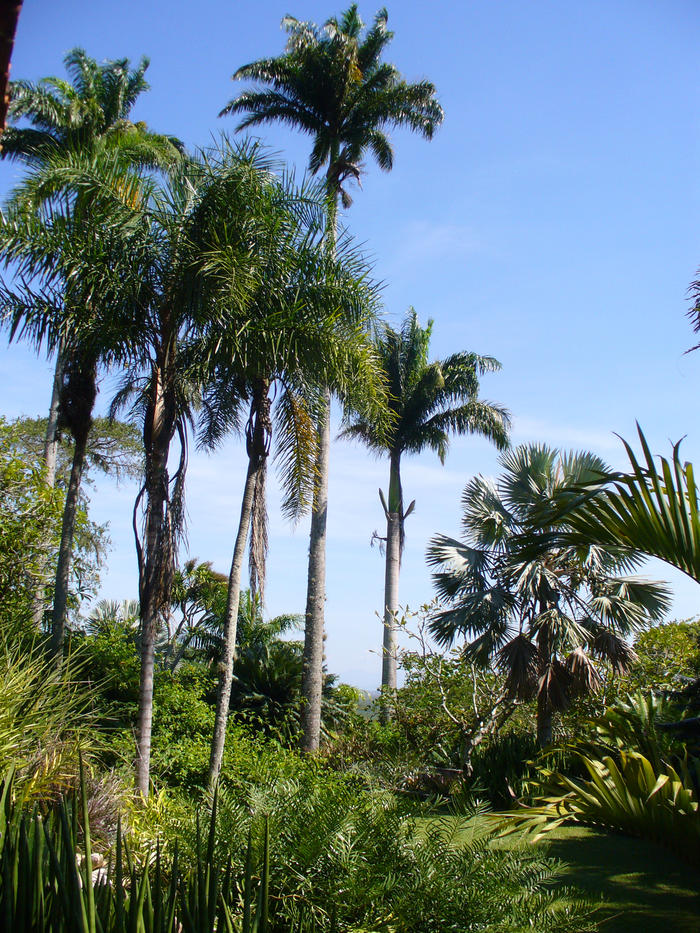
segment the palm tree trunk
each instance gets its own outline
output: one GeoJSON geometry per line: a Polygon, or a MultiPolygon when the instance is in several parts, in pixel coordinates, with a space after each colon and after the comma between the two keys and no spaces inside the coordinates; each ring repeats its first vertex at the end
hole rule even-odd
{"type": "Polygon", "coordinates": [[[72,558],[74,534],[82,475],[85,459],[90,422],[88,422],[76,438],[70,478],[64,506],[61,536],[56,573],[51,638],[51,651],[58,666],[62,661],[66,622],[69,577],[72,558]]]}
{"type": "MultiPolygon", "coordinates": [[[[57,353],[52,386],[52,391],[44,447],[44,478],[47,485],[52,489],[55,485],[58,442],[58,427],[60,408],[60,398],[64,366],[64,350],[60,344],[57,353]]],[[[32,602],[32,616],[33,626],[37,631],[41,630],[46,604],[46,586],[47,580],[42,579],[37,583],[32,602]]]]}
{"type": "MultiPolygon", "coordinates": [[[[5,129],[8,109],[10,100],[9,93],[10,66],[16,30],[23,0],[5,0],[0,6],[0,138],[5,129]]],[[[0,152],[2,147],[0,141],[0,152]]]]}
{"type": "Polygon", "coordinates": [[[400,454],[392,452],[390,460],[390,476],[388,506],[386,514],[387,523],[384,599],[382,670],[382,690],[384,697],[381,712],[381,718],[385,723],[390,717],[390,700],[396,690],[397,682],[397,640],[396,621],[399,605],[399,583],[401,552],[401,541],[402,501],[400,477],[400,454]]]}
{"type": "Polygon", "coordinates": [[[167,462],[175,425],[175,401],[172,386],[166,389],[165,366],[155,367],[153,378],[152,398],[145,424],[146,477],[145,488],[147,499],[145,541],[145,565],[142,569],[140,585],[141,641],[141,658],[136,773],[136,789],[145,798],[149,794],[155,639],[157,626],[165,603],[169,596],[170,574],[172,559],[167,510],[169,493],[167,462]]]}
{"type": "MultiPolygon", "coordinates": [[[[537,696],[537,710],[536,721],[538,745],[543,748],[551,744],[553,732],[553,713],[551,703],[547,691],[544,686],[544,682],[550,662],[551,650],[549,636],[545,625],[540,630],[537,643],[538,655],[538,671],[540,679],[540,684],[537,696]]],[[[547,608],[547,604],[543,602],[540,611],[544,612],[547,608]]]]}
{"type": "Polygon", "coordinates": [[[219,680],[215,720],[209,767],[209,786],[213,787],[217,782],[222,764],[232,683],[242,571],[250,525],[257,472],[254,460],[249,458],[238,529],[229,577],[225,623],[224,627],[222,656],[219,663],[219,680]]]}
{"type": "Polygon", "coordinates": [[[59,346],[57,353],[52,388],[52,392],[44,447],[45,479],[47,485],[53,488],[55,483],[58,443],[58,428],[61,388],[63,380],[64,364],[64,352],[63,347],[59,346]]]}
{"type": "MultiPolygon", "coordinates": [[[[319,429],[318,448],[316,463],[316,482],[312,507],[309,552],[302,685],[304,704],[302,712],[302,750],[313,754],[319,747],[320,742],[324,641],[325,637],[326,563],[326,552],[331,399],[330,392],[327,388],[325,395],[325,408],[319,429]]],[[[338,191],[332,180],[340,145],[333,143],[331,151],[327,176],[328,193],[327,246],[331,254],[335,256],[337,232],[338,191]]]]}
{"type": "Polygon", "coordinates": [[[327,389],[325,410],[319,434],[319,445],[316,463],[317,477],[312,510],[309,555],[302,688],[304,703],[302,714],[303,737],[302,750],[312,754],[318,749],[320,741],[322,689],[323,683],[324,624],[326,565],[326,537],[328,494],[328,478],[330,439],[330,393],[327,389]]]}
{"type": "Polygon", "coordinates": [[[214,729],[211,748],[208,783],[212,789],[219,778],[223,757],[233,675],[242,572],[255,495],[265,468],[269,448],[270,406],[268,395],[269,382],[261,380],[255,390],[247,432],[248,465],[239,521],[229,577],[226,612],[224,627],[222,656],[219,663],[219,679],[214,729]]]}

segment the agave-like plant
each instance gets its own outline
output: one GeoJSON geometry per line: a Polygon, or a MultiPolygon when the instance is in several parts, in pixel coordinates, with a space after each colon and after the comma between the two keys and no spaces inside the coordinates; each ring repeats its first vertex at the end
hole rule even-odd
{"type": "Polygon", "coordinates": [[[534,806],[504,815],[510,825],[509,830],[521,829],[533,834],[533,842],[565,822],[590,824],[653,840],[675,851],[679,856],[696,864],[700,861],[700,812],[690,767],[684,762],[679,771],[665,763],[655,768],[651,761],[637,751],[619,751],[619,760],[609,754],[598,758],[581,754],[580,759],[589,776],[589,780],[575,779],[564,774],[540,768],[540,793],[534,806]]]}

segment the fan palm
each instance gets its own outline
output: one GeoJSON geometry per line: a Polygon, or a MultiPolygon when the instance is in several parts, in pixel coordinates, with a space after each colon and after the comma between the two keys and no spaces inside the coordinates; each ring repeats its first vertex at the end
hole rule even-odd
{"type": "Polygon", "coordinates": [[[601,679],[596,661],[609,661],[615,674],[624,671],[635,654],[626,639],[634,630],[660,619],[671,603],[666,586],[628,574],[643,560],[639,551],[586,544],[559,546],[551,542],[552,525],[533,527],[533,517],[551,509],[563,494],[586,483],[597,481],[607,468],[599,458],[589,453],[562,453],[543,445],[522,446],[501,456],[503,472],[497,483],[478,475],[466,485],[463,497],[465,541],[438,535],[429,543],[428,560],[436,569],[434,580],[441,606],[430,622],[431,633],[445,645],[461,634],[467,637],[464,654],[476,663],[493,663],[504,672],[510,696],[524,699],[537,698],[537,734],[541,746],[551,742],[553,713],[564,708],[573,695],[596,689],[601,679]]]}
{"type": "MultiPolygon", "coordinates": [[[[382,61],[382,55],[394,35],[387,27],[387,11],[379,10],[371,27],[365,31],[355,3],[337,18],[330,18],[322,27],[287,16],[281,22],[289,37],[284,55],[248,63],[235,71],[234,80],[251,80],[261,87],[241,93],[226,106],[221,114],[242,114],[239,130],[279,121],[313,137],[309,168],[315,174],[325,167],[328,214],[327,241],[330,252],[336,248],[338,200],[347,208],[352,202],[345,183],[351,179],[360,181],[362,157],[369,151],[384,171],[393,168],[393,150],[386,130],[402,125],[430,139],[444,116],[431,82],[407,83],[393,65],[382,61]]],[[[330,395],[328,391],[319,421],[319,440],[316,464],[317,477],[311,519],[305,637],[305,695],[303,748],[311,752],[319,746],[324,628],[326,531],[330,434],[330,395]]]]}
{"type": "Polygon", "coordinates": [[[469,352],[456,353],[443,360],[429,362],[429,349],[432,321],[423,329],[414,310],[410,308],[399,332],[387,326],[378,343],[378,352],[387,383],[388,405],[392,416],[389,428],[351,412],[346,413],[346,425],[341,436],[358,438],[377,454],[389,456],[390,468],[388,496],[379,491],[387,522],[382,671],[382,687],[393,691],[396,687],[396,616],[398,609],[399,571],[404,538],[404,522],[414,507],[415,501],[404,511],[401,475],[402,454],[418,454],[427,448],[434,451],[443,464],[447,453],[450,433],[461,434],[473,433],[486,437],[502,449],[508,445],[509,416],[504,407],[479,399],[479,376],[501,369],[496,359],[469,352]]]}

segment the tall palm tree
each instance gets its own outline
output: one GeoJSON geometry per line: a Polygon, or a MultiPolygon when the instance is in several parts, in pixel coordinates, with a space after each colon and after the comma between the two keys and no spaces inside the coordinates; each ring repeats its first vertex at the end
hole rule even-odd
{"type": "MultiPolygon", "coordinates": [[[[144,76],[149,61],[144,57],[133,71],[127,58],[99,64],[78,47],[67,54],[64,62],[70,81],[50,76],[37,82],[13,81],[10,117],[14,124],[4,134],[2,155],[26,163],[29,173],[10,203],[41,213],[43,203],[50,201],[53,209],[43,218],[53,223],[57,203],[67,215],[75,209],[85,193],[71,195],[47,182],[47,177],[57,178],[54,168],[77,155],[98,159],[109,152],[138,167],[169,168],[180,158],[181,144],[173,138],[150,132],[144,124],[130,122],[129,115],[139,95],[149,88],[144,76]]],[[[65,630],[67,586],[72,550],[72,539],[87,438],[96,391],[98,351],[80,346],[67,328],[61,340],[54,341],[56,328],[48,333],[49,349],[56,349],[56,361],[45,446],[46,482],[53,486],[59,429],[66,426],[75,439],[75,456],[67,495],[54,595],[51,643],[60,662],[65,630]]],[[[50,311],[60,319],[69,315],[70,297],[65,293],[62,308],[50,311]]],[[[43,594],[37,594],[35,617],[39,622],[43,614],[43,594]]],[[[45,261],[39,267],[44,278],[56,276],[45,261]]],[[[80,224],[90,220],[89,213],[81,215],[80,224]]],[[[28,267],[24,251],[25,271],[30,274],[34,271],[28,267]]],[[[16,239],[17,227],[8,234],[16,239]]],[[[81,289],[73,283],[73,294],[81,289]]],[[[12,320],[16,332],[16,314],[12,320]]],[[[37,314],[36,302],[32,314],[37,314]]]]}
{"type": "Polygon", "coordinates": [[[501,369],[497,360],[469,352],[456,353],[443,360],[429,362],[429,346],[433,321],[421,328],[415,310],[409,309],[399,332],[387,326],[378,343],[378,351],[387,385],[387,398],[391,416],[388,428],[352,411],[347,411],[341,436],[359,439],[379,455],[388,455],[390,466],[388,495],[379,492],[387,523],[385,561],[384,622],[382,665],[382,689],[393,691],[396,687],[396,617],[398,610],[399,572],[404,539],[404,522],[414,507],[415,501],[405,511],[401,475],[402,454],[418,454],[427,449],[433,450],[444,464],[448,448],[450,434],[478,434],[492,441],[500,450],[508,445],[509,414],[502,406],[479,399],[479,376],[501,369]]]}
{"type": "MultiPolygon", "coordinates": [[[[372,26],[365,31],[355,3],[337,18],[331,17],[322,27],[287,16],[281,22],[289,37],[284,55],[252,62],[236,70],[234,80],[251,80],[261,87],[242,92],[222,110],[222,114],[244,114],[238,129],[280,121],[313,137],[309,168],[315,174],[325,167],[328,213],[326,238],[330,252],[336,249],[338,201],[346,208],[352,203],[345,182],[360,179],[362,157],[369,151],[384,171],[393,167],[393,149],[387,134],[388,128],[404,126],[430,139],[444,117],[431,82],[407,83],[394,66],[382,61],[382,54],[394,35],[387,27],[388,14],[384,8],[377,13],[372,26]]],[[[319,745],[324,629],[326,526],[328,499],[328,475],[330,436],[330,395],[327,391],[324,410],[319,421],[319,441],[316,465],[317,477],[311,520],[306,614],[304,691],[305,697],[303,748],[313,752],[319,745]]]]}
{"type": "Polygon", "coordinates": [[[468,638],[463,653],[475,663],[493,663],[505,674],[508,696],[537,700],[537,737],[542,746],[551,743],[553,714],[565,707],[572,696],[596,689],[601,680],[597,662],[608,661],[614,673],[623,673],[634,654],[626,638],[634,631],[661,618],[670,605],[670,593],[663,584],[628,575],[643,559],[639,551],[583,543],[562,545],[551,540],[557,525],[535,524],[532,517],[550,514],[566,492],[597,481],[607,468],[599,458],[589,453],[563,453],[543,445],[522,446],[501,456],[503,472],[497,482],[478,475],[467,484],[462,497],[464,541],[438,535],[429,543],[428,562],[437,569],[433,576],[441,606],[430,622],[430,630],[440,643],[449,644],[460,634],[468,638]]]}
{"type": "MultiPolygon", "coordinates": [[[[355,360],[342,371],[347,382],[359,381],[370,355],[354,356],[349,324],[342,332],[333,323],[336,317],[348,318],[348,277],[334,278],[326,251],[299,241],[299,224],[290,207],[294,199],[274,177],[257,147],[232,147],[225,139],[218,150],[187,160],[164,181],[130,175],[117,160],[111,166],[75,163],[73,183],[89,194],[91,213],[104,218],[106,243],[112,242],[112,263],[88,265],[78,270],[104,302],[111,301],[113,321],[134,361],[117,402],[131,402],[144,427],[145,473],[135,512],[144,504],[144,537],[137,536],[142,637],[137,789],[148,794],[155,634],[170,602],[179,531],[182,525],[188,423],[194,404],[224,364],[240,376],[231,386],[243,399],[246,382],[252,386],[262,371],[255,368],[260,359],[281,358],[288,361],[271,375],[296,374],[289,361],[315,360],[304,368],[317,372],[324,348],[327,361],[355,360]],[[176,473],[171,478],[168,467],[172,441],[179,435],[181,454],[176,473]]],[[[219,733],[224,731],[227,708],[224,692],[235,641],[236,618],[227,620],[229,635],[221,665],[219,733]]],[[[265,415],[265,393],[258,393],[256,414],[265,415]]],[[[229,586],[229,601],[237,600],[239,585],[229,586]]],[[[329,380],[333,373],[329,364],[320,376],[329,380]]]]}
{"type": "MultiPolygon", "coordinates": [[[[191,349],[193,357],[215,374],[203,396],[203,442],[212,447],[232,428],[244,425],[248,466],[230,574],[216,717],[209,778],[212,786],[218,779],[223,753],[231,690],[244,550],[250,536],[249,567],[252,591],[263,594],[267,540],[265,491],[267,464],[274,433],[284,490],[283,512],[293,521],[305,512],[313,494],[317,438],[313,422],[323,402],[323,386],[331,386],[337,394],[365,405],[384,391],[366,325],[376,299],[362,262],[346,244],[331,257],[323,245],[323,199],[317,199],[315,212],[311,192],[280,200],[280,185],[269,184],[270,235],[267,246],[261,242],[256,254],[258,284],[251,294],[246,332],[216,328],[214,352],[207,353],[208,335],[191,349]]],[[[229,256],[222,250],[207,263],[210,271],[230,277],[229,256]]]]}
{"type": "MultiPolygon", "coordinates": [[[[51,348],[62,345],[60,370],[57,375],[58,395],[56,428],[69,431],[75,443],[63,512],[61,538],[56,566],[51,631],[51,647],[57,663],[61,663],[65,634],[74,534],[97,387],[97,365],[109,365],[119,349],[114,340],[110,302],[94,291],[78,271],[89,263],[110,265],[109,232],[94,220],[86,204],[76,201],[67,211],[64,205],[45,203],[29,210],[24,204],[10,206],[0,221],[0,253],[5,264],[13,267],[14,279],[0,286],[0,317],[9,325],[11,338],[18,336],[31,341],[38,348],[45,343],[51,348]]],[[[35,623],[43,617],[44,585],[35,599],[35,623]]]]}

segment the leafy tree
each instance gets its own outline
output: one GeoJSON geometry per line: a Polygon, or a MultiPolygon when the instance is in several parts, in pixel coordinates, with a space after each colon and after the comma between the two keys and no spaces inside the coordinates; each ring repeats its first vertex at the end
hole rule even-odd
{"type": "Polygon", "coordinates": [[[551,742],[553,713],[566,707],[572,695],[595,690],[601,680],[595,661],[609,661],[616,672],[625,672],[634,656],[627,639],[630,634],[662,616],[669,606],[669,593],[664,585],[624,574],[643,560],[639,552],[621,552],[618,548],[593,546],[550,547],[549,527],[533,532],[532,515],[550,510],[560,494],[596,478],[606,469],[604,462],[589,452],[564,454],[543,445],[522,446],[501,456],[502,474],[497,483],[478,475],[466,485],[463,497],[465,540],[459,541],[440,534],[431,540],[427,558],[436,571],[433,577],[442,608],[435,613],[430,626],[433,636],[446,645],[460,633],[470,638],[464,649],[466,657],[480,664],[494,663],[505,674],[509,695],[523,699],[537,698],[537,735],[541,746],[551,742]],[[531,541],[539,533],[543,540],[531,541]]]}
{"type": "MultiPolygon", "coordinates": [[[[33,601],[38,581],[43,581],[47,563],[55,560],[59,545],[64,496],[63,490],[46,485],[41,457],[17,450],[17,427],[0,419],[0,623],[4,638],[11,640],[32,638],[33,601]]],[[[85,511],[79,510],[77,517],[77,547],[70,580],[71,602],[77,594],[89,593],[95,587],[98,565],[105,546],[105,530],[89,522],[85,511]]]]}
{"type": "MultiPolygon", "coordinates": [[[[379,10],[371,28],[365,30],[354,3],[338,18],[332,17],[321,27],[286,16],[281,23],[289,35],[285,54],[249,63],[235,71],[234,80],[251,80],[261,88],[242,92],[225,107],[221,114],[243,114],[238,130],[272,122],[282,122],[313,137],[309,168],[315,174],[325,167],[328,212],[326,240],[331,253],[336,249],[338,200],[347,208],[352,202],[345,185],[348,179],[360,180],[362,157],[369,151],[384,171],[393,166],[393,150],[386,130],[402,125],[430,139],[444,116],[431,82],[406,83],[394,66],[382,61],[382,54],[394,35],[387,28],[387,10],[379,10]]],[[[308,752],[318,748],[320,732],[325,588],[325,562],[328,473],[330,438],[330,394],[328,390],[318,427],[317,478],[312,509],[307,594],[305,648],[305,697],[303,746],[308,752]]]]}
{"type": "MultiPolygon", "coordinates": [[[[97,471],[120,482],[127,479],[136,479],[143,474],[143,450],[140,435],[133,425],[104,417],[98,417],[93,420],[87,443],[86,460],[83,476],[83,485],[94,484],[93,473],[97,471]]],[[[8,423],[13,449],[20,458],[39,461],[43,456],[47,422],[47,418],[18,418],[8,423]]],[[[56,485],[65,489],[68,483],[73,455],[72,439],[64,434],[59,439],[56,468],[56,485]]]]}
{"type": "Polygon", "coordinates": [[[400,460],[404,454],[419,454],[427,448],[435,452],[443,464],[447,453],[450,434],[478,434],[487,438],[502,449],[508,444],[509,415],[504,407],[479,399],[479,376],[500,369],[500,364],[495,359],[468,352],[455,353],[443,360],[429,361],[429,345],[433,321],[422,329],[412,308],[406,316],[399,332],[386,326],[378,343],[378,351],[387,386],[387,401],[391,415],[389,426],[369,420],[356,412],[346,413],[346,426],[341,436],[359,439],[377,454],[388,456],[390,464],[388,497],[379,491],[387,522],[382,669],[382,688],[393,692],[396,688],[396,620],[399,604],[399,572],[404,539],[404,521],[416,503],[404,510],[400,460]]]}

